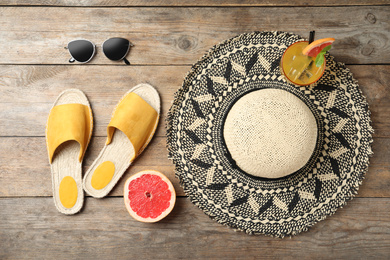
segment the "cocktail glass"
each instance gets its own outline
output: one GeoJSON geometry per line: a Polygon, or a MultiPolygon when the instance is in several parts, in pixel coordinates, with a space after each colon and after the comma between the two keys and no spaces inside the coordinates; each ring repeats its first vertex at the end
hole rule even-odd
{"type": "Polygon", "coordinates": [[[311,57],[303,54],[302,50],[309,44],[308,41],[299,41],[289,46],[284,53],[281,60],[280,67],[282,73],[288,81],[296,85],[303,86],[312,84],[319,80],[324,73],[326,60],[324,62],[320,67],[317,67],[315,63],[315,57],[311,57]]]}

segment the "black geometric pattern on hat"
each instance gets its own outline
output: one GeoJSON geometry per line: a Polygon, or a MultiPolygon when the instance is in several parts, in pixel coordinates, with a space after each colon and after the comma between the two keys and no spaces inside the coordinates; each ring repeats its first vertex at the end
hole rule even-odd
{"type": "Polygon", "coordinates": [[[246,74],[249,74],[249,72],[253,66],[254,66],[258,59],[258,53],[256,52],[249,60],[246,64],[245,66],[246,72],[246,74]]]}
{"type": "Polygon", "coordinates": [[[276,59],[276,60],[272,62],[270,70],[272,72],[276,69],[278,69],[279,71],[280,61],[281,59],[280,58],[276,59]]]}
{"type": "Polygon", "coordinates": [[[184,131],[192,140],[195,144],[201,144],[204,142],[195,134],[196,133],[192,131],[187,129],[184,129],[184,131]]]}
{"type": "Polygon", "coordinates": [[[216,94],[214,90],[213,85],[214,84],[212,80],[209,78],[210,77],[206,75],[206,84],[208,92],[214,97],[216,96],[216,94]]]}
{"type": "Polygon", "coordinates": [[[313,191],[315,198],[318,200],[319,199],[321,194],[322,182],[317,178],[316,177],[315,184],[315,188],[314,193],[313,191]]]}
{"type": "Polygon", "coordinates": [[[248,195],[246,195],[233,201],[230,205],[230,207],[233,207],[238,206],[247,202],[249,197],[249,193],[248,195]]]}
{"type": "Polygon", "coordinates": [[[272,197],[270,198],[269,198],[267,202],[263,205],[260,208],[258,214],[259,215],[263,214],[263,213],[273,205],[273,197],[272,197]]]}
{"type": "Polygon", "coordinates": [[[316,85],[315,88],[316,90],[320,90],[324,91],[331,92],[337,88],[336,86],[328,85],[320,83],[316,85]]]}
{"type": "Polygon", "coordinates": [[[298,192],[299,191],[295,192],[295,194],[293,198],[289,204],[288,207],[289,212],[292,212],[293,210],[297,205],[300,200],[300,197],[298,192]]]}
{"type": "Polygon", "coordinates": [[[196,165],[205,169],[209,169],[212,165],[213,164],[210,164],[198,159],[192,159],[191,162],[196,165]]]}
{"type": "Polygon", "coordinates": [[[342,118],[349,118],[348,114],[335,107],[332,107],[328,110],[330,111],[342,118]]]}
{"type": "Polygon", "coordinates": [[[224,74],[224,76],[228,83],[229,81],[230,83],[230,77],[232,69],[232,65],[230,59],[227,64],[226,70],[224,74]]]}
{"type": "Polygon", "coordinates": [[[333,133],[333,134],[339,141],[343,146],[349,149],[351,149],[351,148],[348,142],[344,137],[342,133],[333,133]]]}
{"type": "Polygon", "coordinates": [[[204,115],[198,103],[198,102],[193,99],[190,99],[190,100],[195,111],[198,117],[203,118],[204,118],[204,115]]]}
{"type": "Polygon", "coordinates": [[[341,178],[340,170],[339,169],[339,165],[337,161],[337,159],[335,159],[329,156],[329,158],[333,172],[334,173],[340,178],[341,178]]]}
{"type": "Polygon", "coordinates": [[[211,184],[205,187],[208,189],[215,190],[223,190],[230,184],[228,183],[214,183],[212,184],[211,184]]]}

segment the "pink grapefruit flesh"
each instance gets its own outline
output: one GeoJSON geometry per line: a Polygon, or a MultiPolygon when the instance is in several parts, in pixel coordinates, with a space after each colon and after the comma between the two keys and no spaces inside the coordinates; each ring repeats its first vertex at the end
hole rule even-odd
{"type": "Polygon", "coordinates": [[[127,179],[124,188],[124,201],[126,208],[131,216],[135,219],[142,222],[156,222],[164,218],[170,213],[174,206],[176,198],[174,187],[167,177],[158,171],[148,170],[139,172],[127,179]]]}

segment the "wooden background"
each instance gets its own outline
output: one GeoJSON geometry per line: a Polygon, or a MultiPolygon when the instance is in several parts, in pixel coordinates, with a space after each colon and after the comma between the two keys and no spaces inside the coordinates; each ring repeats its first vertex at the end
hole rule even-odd
{"type": "Polygon", "coordinates": [[[103,259],[229,258],[340,259],[390,259],[390,4],[388,0],[324,0],[320,2],[301,0],[231,0],[227,1],[133,0],[48,0],[44,1],[22,0],[1,0],[0,6],[0,259],[36,258],[41,259],[71,259],[80,258],[103,259]],[[262,236],[249,236],[242,232],[236,232],[211,220],[187,199],[174,175],[173,165],[167,158],[165,130],[165,116],[178,89],[191,65],[215,44],[238,34],[255,31],[276,30],[292,32],[306,36],[310,30],[316,30],[316,38],[333,37],[337,39],[331,52],[337,61],[344,62],[351,69],[370,105],[375,132],[372,157],[369,170],[356,198],[335,214],[296,237],[280,239],[262,236]],[[155,137],[147,149],[129,170],[108,197],[103,199],[86,198],[83,210],[78,215],[66,216],[57,212],[52,199],[50,170],[45,145],[44,130],[48,114],[53,102],[62,90],[76,87],[84,91],[91,102],[95,123],[94,135],[84,161],[85,169],[90,165],[102,147],[105,139],[105,128],[109,121],[113,107],[127,90],[141,82],[148,82],[157,88],[162,98],[162,119],[155,137]],[[138,223],[129,216],[123,204],[122,189],[125,180],[134,173],[148,168],[160,170],[172,180],[177,191],[177,203],[172,213],[161,222],[154,224],[138,223]],[[127,38],[135,45],[127,57],[134,64],[130,66],[108,60],[103,54],[100,46],[105,39],[116,36],[127,38]],[[89,64],[68,64],[69,54],[64,48],[70,40],[84,38],[98,44],[97,54],[89,64]]]}

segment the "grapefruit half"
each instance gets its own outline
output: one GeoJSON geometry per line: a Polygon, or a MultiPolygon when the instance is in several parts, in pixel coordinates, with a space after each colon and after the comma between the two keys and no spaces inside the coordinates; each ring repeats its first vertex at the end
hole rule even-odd
{"type": "Polygon", "coordinates": [[[335,40],[334,38],[325,38],[321,39],[314,41],[303,49],[302,52],[303,54],[311,57],[315,57],[327,46],[332,44],[335,40]]]}
{"type": "Polygon", "coordinates": [[[124,201],[126,208],[131,216],[135,219],[142,222],[156,222],[167,216],[173,208],[176,200],[176,194],[173,185],[167,177],[158,171],[151,170],[147,170],[136,173],[126,180],[124,187],[124,201]]]}

